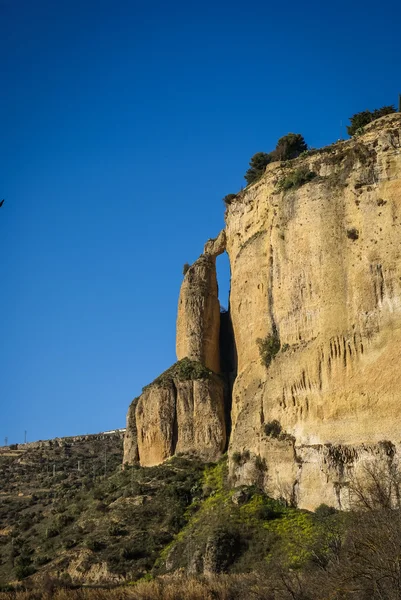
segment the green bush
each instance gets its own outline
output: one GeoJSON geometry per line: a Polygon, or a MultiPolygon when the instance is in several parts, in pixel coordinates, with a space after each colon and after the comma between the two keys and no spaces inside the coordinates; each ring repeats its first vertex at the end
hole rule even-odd
{"type": "Polygon", "coordinates": [[[185,263],[183,266],[183,275],[185,276],[188,271],[190,267],[190,264],[189,263],[185,263]]]}
{"type": "Polygon", "coordinates": [[[50,525],[52,526],[47,527],[45,534],[47,539],[49,539],[58,536],[60,532],[58,528],[56,526],[50,525]]]}
{"type": "Polygon", "coordinates": [[[198,361],[194,361],[186,357],[178,361],[158,377],[150,384],[144,387],[143,392],[150,386],[163,387],[168,387],[175,378],[181,381],[207,379],[211,377],[213,373],[198,361]]]}
{"type": "Polygon", "coordinates": [[[36,571],[35,567],[31,565],[17,565],[15,568],[15,575],[18,580],[21,580],[34,574],[36,571]]]}
{"type": "Polygon", "coordinates": [[[148,554],[145,544],[142,544],[133,542],[126,545],[121,549],[121,557],[126,560],[137,560],[141,558],[145,558],[148,554]]]}
{"type": "Polygon", "coordinates": [[[244,177],[249,185],[257,181],[264,173],[267,165],[272,162],[272,158],[271,154],[267,154],[263,152],[259,152],[253,155],[249,163],[250,167],[245,174],[244,177]]]}
{"type": "Polygon", "coordinates": [[[270,422],[266,423],[264,427],[264,431],[267,436],[275,438],[279,438],[279,437],[282,432],[282,427],[278,420],[273,420],[270,422]]]}
{"type": "Polygon", "coordinates": [[[359,113],[354,114],[350,119],[350,125],[346,127],[348,135],[353,136],[358,134],[363,133],[363,129],[366,125],[375,120],[385,115],[394,113],[397,111],[393,105],[388,106],[384,106],[378,109],[374,109],[373,111],[366,110],[359,113]]]}
{"type": "Polygon", "coordinates": [[[40,555],[36,557],[35,562],[36,566],[42,566],[48,563],[52,560],[49,556],[45,555],[40,555]]]}
{"type": "Polygon", "coordinates": [[[240,452],[234,452],[232,455],[232,459],[234,463],[234,464],[238,465],[241,464],[242,456],[240,452]]]}
{"type": "Polygon", "coordinates": [[[282,160],[280,161],[290,160],[296,158],[301,154],[307,151],[308,147],[302,135],[300,134],[289,133],[278,140],[274,154],[275,154],[276,160],[282,160]]]}
{"type": "Polygon", "coordinates": [[[285,191],[290,189],[294,189],[298,188],[307,183],[316,177],[316,172],[310,171],[306,167],[302,167],[292,171],[285,177],[279,181],[278,186],[279,191],[285,191]]]}
{"type": "Polygon", "coordinates": [[[261,472],[265,472],[267,471],[267,467],[266,460],[259,455],[257,455],[255,459],[255,467],[261,472]]]}
{"type": "Polygon", "coordinates": [[[124,529],[119,525],[115,523],[114,523],[110,525],[108,531],[109,535],[114,536],[122,536],[127,534],[127,531],[124,529]]]}
{"type": "Polygon", "coordinates": [[[319,518],[326,518],[332,515],[337,513],[336,509],[335,508],[324,503],[321,503],[315,510],[315,515],[319,518]]]}
{"type": "Polygon", "coordinates": [[[347,237],[352,240],[354,241],[358,239],[359,237],[359,233],[357,229],[356,228],[352,228],[347,230],[347,237]]]}
{"type": "Polygon", "coordinates": [[[278,337],[276,333],[267,335],[264,339],[258,338],[256,341],[259,348],[259,352],[262,364],[266,367],[268,367],[275,355],[279,352],[280,348],[280,342],[278,337]]]}
{"type": "Polygon", "coordinates": [[[104,549],[105,548],[105,544],[101,541],[96,539],[87,539],[85,543],[86,547],[92,551],[94,552],[98,552],[104,549]]]}

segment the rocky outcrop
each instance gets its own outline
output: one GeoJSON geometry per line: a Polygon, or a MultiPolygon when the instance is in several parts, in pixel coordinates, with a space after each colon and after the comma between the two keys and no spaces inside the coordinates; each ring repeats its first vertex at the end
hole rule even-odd
{"type": "Polygon", "coordinates": [[[176,345],[178,362],[143,390],[142,395],[132,403],[127,416],[127,428],[124,445],[124,462],[130,464],[138,462],[143,466],[157,465],[177,453],[193,454],[207,461],[218,460],[226,447],[226,424],[229,420],[226,408],[227,386],[223,378],[218,375],[220,371],[220,309],[216,271],[216,257],[225,250],[225,231],[207,242],[202,255],[186,272],[180,293],[177,322],[177,338],[176,345]]]}
{"type": "Polygon", "coordinates": [[[221,378],[199,363],[184,359],[165,372],[152,384],[146,387],[140,397],[130,407],[127,419],[127,433],[124,446],[124,462],[132,465],[138,458],[141,466],[151,466],[159,464],[175,454],[191,454],[208,461],[218,460],[226,446],[226,433],[224,409],[224,384],[221,378]]]}
{"type": "MultiPolygon", "coordinates": [[[[280,495],[280,486],[290,492],[299,505],[310,508],[329,499],[338,505],[338,476],[324,467],[324,453],[318,449],[332,445],[351,448],[366,446],[375,454],[381,440],[399,441],[401,409],[401,233],[401,115],[395,114],[370,124],[363,135],[285,164],[273,163],[259,182],[248,188],[228,207],[226,215],[227,250],[232,271],[230,307],[238,359],[238,374],[233,388],[231,456],[247,452],[265,459],[268,476],[264,474],[266,488],[273,486],[275,495],[280,495]],[[280,186],[297,169],[316,175],[309,183],[283,192],[280,186]],[[276,341],[278,349],[267,367],[261,363],[257,338],[276,341]],[[276,419],[293,441],[272,441],[265,433],[266,427],[276,419]]],[[[245,463],[237,480],[251,479],[245,463]]],[[[369,453],[359,453],[360,461],[368,460],[369,453]]],[[[231,471],[234,478],[237,467],[231,459],[231,471]]]]}
{"type": "Polygon", "coordinates": [[[124,462],[131,464],[138,464],[139,460],[136,419],[136,409],[138,402],[138,398],[135,398],[132,402],[128,410],[126,421],[126,429],[124,437],[124,462]]]}
{"type": "Polygon", "coordinates": [[[220,306],[218,298],[218,289],[216,271],[216,256],[225,251],[225,234],[223,230],[215,240],[210,240],[205,244],[204,252],[194,264],[190,267],[186,273],[181,287],[178,306],[176,345],[177,360],[187,357],[200,362],[216,373],[220,372],[219,340],[220,324],[220,306]]]}

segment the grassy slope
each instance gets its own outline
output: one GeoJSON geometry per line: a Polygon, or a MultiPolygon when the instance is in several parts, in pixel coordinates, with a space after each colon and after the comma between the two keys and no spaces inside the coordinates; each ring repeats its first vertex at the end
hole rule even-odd
{"type": "Polygon", "coordinates": [[[215,465],[206,465],[179,456],[158,467],[121,469],[122,447],[120,438],[116,436],[106,439],[81,441],[71,445],[16,452],[0,457],[0,468],[3,474],[0,501],[0,580],[2,584],[34,574],[47,573],[60,577],[70,572],[78,583],[115,583],[135,580],[181,569],[196,574],[206,571],[239,573],[265,569],[275,562],[295,568],[303,566],[318,549],[323,557],[331,536],[336,535],[338,516],[330,516],[322,520],[309,513],[290,508],[272,500],[255,488],[245,489],[239,503],[235,503],[236,491],[228,488],[225,460],[215,465]],[[104,465],[105,445],[107,445],[108,471],[104,477],[104,465]],[[56,476],[52,475],[52,464],[56,464],[56,476]],[[80,459],[80,471],[76,470],[80,459]]]}

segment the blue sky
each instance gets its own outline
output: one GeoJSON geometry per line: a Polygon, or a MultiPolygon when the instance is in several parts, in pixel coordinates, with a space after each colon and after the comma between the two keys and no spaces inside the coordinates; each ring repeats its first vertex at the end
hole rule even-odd
{"type": "MultiPolygon", "coordinates": [[[[142,387],[175,361],[175,319],[183,263],[195,261],[208,237],[214,237],[224,225],[223,195],[240,190],[249,159],[257,151],[271,151],[279,137],[291,131],[302,133],[311,147],[326,145],[344,135],[347,118],[355,112],[396,102],[401,87],[400,2],[350,2],[220,2],[64,0],[0,0],[1,51],[0,134],[0,197],[7,199],[0,211],[1,340],[0,353],[0,441],[21,442],[27,429],[29,440],[92,432],[124,426],[127,407],[142,387]]],[[[222,304],[227,305],[229,271],[226,257],[218,259],[222,304]]]]}

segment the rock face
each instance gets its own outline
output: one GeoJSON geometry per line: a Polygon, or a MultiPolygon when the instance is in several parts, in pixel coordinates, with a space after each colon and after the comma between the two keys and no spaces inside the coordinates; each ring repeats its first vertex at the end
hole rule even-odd
{"type": "Polygon", "coordinates": [[[138,398],[135,398],[132,402],[128,410],[126,422],[126,431],[124,437],[124,462],[127,462],[131,464],[138,464],[139,460],[138,447],[137,432],[136,417],[135,413],[138,402],[138,398]]]}
{"type": "Polygon", "coordinates": [[[187,270],[179,296],[176,348],[179,362],[144,392],[128,415],[124,460],[152,466],[179,452],[194,452],[210,461],[219,457],[225,446],[226,430],[230,433],[229,463],[232,480],[237,485],[257,483],[274,496],[312,510],[322,502],[343,508],[349,507],[352,478],[362,477],[365,468],[390,468],[400,460],[401,383],[401,114],[392,114],[368,125],[362,135],[287,162],[270,164],[261,180],[236,196],[226,210],[226,230],[206,244],[202,256],[187,270]],[[215,260],[226,248],[231,266],[230,312],[220,318],[215,260]],[[226,384],[215,374],[224,371],[226,384]]]}
{"type": "Polygon", "coordinates": [[[151,466],[159,464],[176,453],[193,454],[207,461],[218,460],[226,446],[226,433],[224,409],[224,384],[221,378],[198,363],[185,359],[176,364],[153,383],[145,388],[142,394],[130,407],[127,419],[127,431],[124,447],[124,462],[131,464],[139,460],[141,466],[151,466]]]}
{"type": "MultiPolygon", "coordinates": [[[[238,372],[233,391],[230,454],[248,451],[251,457],[261,456],[266,462],[265,487],[277,496],[290,493],[299,506],[311,508],[324,501],[339,505],[341,494],[337,489],[349,482],[350,468],[341,477],[327,466],[326,447],[357,449],[352,465],[380,456],[380,442],[386,439],[398,444],[400,437],[401,397],[401,223],[401,115],[395,114],[370,124],[364,135],[286,164],[272,163],[260,181],[245,190],[226,210],[227,249],[232,271],[230,307],[238,359],[238,372]],[[313,172],[318,176],[301,187],[282,192],[277,185],[295,169],[313,172]],[[279,349],[267,367],[261,364],[257,338],[275,340],[279,349]],[[283,439],[273,439],[265,434],[266,427],[276,419],[286,434],[283,439]]],[[[238,469],[231,460],[231,471],[238,484],[256,477],[252,459],[238,469]]]]}
{"type": "Polygon", "coordinates": [[[216,271],[216,256],[225,251],[225,234],[223,230],[215,240],[210,240],[206,243],[204,252],[194,264],[188,269],[181,287],[178,306],[176,345],[177,360],[187,357],[200,362],[216,373],[220,372],[219,340],[220,322],[220,306],[218,298],[218,289],[216,271]]]}

